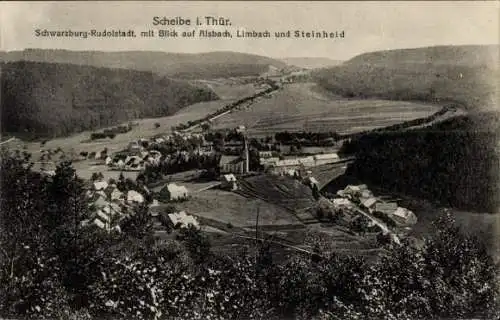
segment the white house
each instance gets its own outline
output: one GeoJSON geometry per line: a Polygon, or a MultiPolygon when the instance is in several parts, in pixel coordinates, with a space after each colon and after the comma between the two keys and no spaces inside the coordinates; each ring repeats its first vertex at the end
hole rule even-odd
{"type": "Polygon", "coordinates": [[[273,155],[272,151],[259,151],[259,158],[269,158],[273,157],[273,155]]]}
{"type": "Polygon", "coordinates": [[[237,188],[237,180],[234,174],[226,174],[222,176],[222,178],[221,187],[225,189],[232,190],[236,190],[237,188]]]}
{"type": "Polygon", "coordinates": [[[369,210],[370,210],[370,212],[374,209],[378,200],[377,198],[371,197],[362,202],[363,207],[364,207],[369,210]]]}
{"type": "Polygon", "coordinates": [[[161,190],[160,193],[164,201],[176,201],[183,200],[188,198],[188,191],[186,187],[184,186],[177,185],[174,183],[170,183],[161,190]]]}
{"type": "Polygon", "coordinates": [[[139,203],[143,203],[144,202],[144,198],[141,194],[136,191],[132,190],[129,190],[127,194],[127,202],[131,203],[132,202],[139,203]]]}
{"type": "Polygon", "coordinates": [[[288,169],[290,170],[287,170],[283,173],[286,175],[291,176],[289,177],[294,177],[298,174],[297,170],[293,169],[288,169]]]}
{"type": "Polygon", "coordinates": [[[97,218],[95,219],[94,219],[93,223],[97,226],[102,229],[107,230],[107,225],[99,219],[97,218]]]}
{"type": "Polygon", "coordinates": [[[416,223],[417,222],[417,218],[415,214],[411,211],[405,208],[399,207],[391,214],[391,218],[393,218],[397,222],[401,224],[408,225],[412,225],[416,223]]]}
{"type": "Polygon", "coordinates": [[[94,190],[98,191],[106,189],[108,187],[108,183],[105,181],[98,181],[94,182],[94,190]]]}
{"type": "Polygon", "coordinates": [[[120,159],[119,160],[113,163],[112,162],[112,166],[118,169],[123,169],[125,168],[125,164],[124,160],[120,159]]]}
{"type": "Polygon", "coordinates": [[[337,208],[352,208],[354,205],[351,201],[345,198],[337,198],[333,199],[333,205],[337,208]]]}
{"type": "Polygon", "coordinates": [[[124,197],[124,193],[119,190],[116,187],[111,193],[110,198],[112,201],[117,200],[119,200],[123,198],[124,197]]]}
{"type": "Polygon", "coordinates": [[[111,220],[109,216],[104,212],[102,210],[98,210],[97,213],[97,217],[102,221],[109,224],[111,220]]]}
{"type": "Polygon", "coordinates": [[[378,202],[376,205],[374,210],[378,212],[380,212],[389,215],[393,214],[397,209],[398,207],[397,203],[393,202],[378,202]]]}
{"type": "Polygon", "coordinates": [[[336,162],[340,159],[338,155],[335,153],[331,153],[327,154],[318,154],[314,156],[315,164],[316,165],[320,165],[327,164],[331,163],[336,162]]]}
{"type": "Polygon", "coordinates": [[[170,220],[174,227],[186,228],[190,225],[194,226],[195,228],[199,229],[199,224],[195,217],[191,216],[192,215],[187,215],[185,211],[180,212],[168,214],[168,216],[170,220]]]}
{"type": "Polygon", "coordinates": [[[267,166],[272,165],[276,165],[276,164],[280,159],[277,157],[271,157],[267,158],[259,158],[259,163],[262,165],[267,166]]]}
{"type": "Polygon", "coordinates": [[[352,198],[360,196],[362,192],[361,188],[358,186],[353,185],[349,185],[345,187],[344,190],[339,190],[336,194],[342,197],[347,197],[352,198]]]}

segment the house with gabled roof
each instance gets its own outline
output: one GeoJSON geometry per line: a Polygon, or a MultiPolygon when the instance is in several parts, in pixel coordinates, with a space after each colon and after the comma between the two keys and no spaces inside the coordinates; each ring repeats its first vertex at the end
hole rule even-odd
{"type": "Polygon", "coordinates": [[[187,228],[190,226],[192,226],[198,229],[200,228],[199,222],[197,220],[194,216],[188,215],[185,211],[181,211],[179,212],[167,214],[174,228],[187,228]]]}
{"type": "Polygon", "coordinates": [[[134,190],[129,190],[127,193],[127,202],[132,203],[143,203],[144,201],[144,197],[138,192],[134,190]]]}
{"type": "Polygon", "coordinates": [[[367,209],[371,212],[374,210],[377,203],[378,199],[374,197],[370,197],[362,201],[361,204],[363,207],[367,209]]]}
{"type": "Polygon", "coordinates": [[[221,180],[221,188],[228,190],[237,190],[237,179],[232,173],[230,174],[226,174],[222,175],[221,180]]]}

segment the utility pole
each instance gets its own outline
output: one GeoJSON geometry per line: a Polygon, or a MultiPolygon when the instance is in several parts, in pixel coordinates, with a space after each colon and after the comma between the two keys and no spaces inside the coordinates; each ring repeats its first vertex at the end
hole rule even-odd
{"type": "Polygon", "coordinates": [[[241,130],[238,129],[240,133],[243,137],[244,147],[244,152],[245,162],[244,173],[248,173],[250,171],[249,168],[249,153],[248,142],[248,138],[246,134],[246,128],[242,128],[241,130]]]}
{"type": "Polygon", "coordinates": [[[249,171],[249,154],[247,138],[245,134],[242,136],[244,137],[245,155],[245,173],[248,173],[249,171]]]}
{"type": "Polygon", "coordinates": [[[256,244],[255,251],[255,263],[257,263],[259,251],[259,244],[258,229],[258,225],[260,210],[260,205],[258,205],[257,210],[256,219],[255,236],[255,246],[256,244]]]}

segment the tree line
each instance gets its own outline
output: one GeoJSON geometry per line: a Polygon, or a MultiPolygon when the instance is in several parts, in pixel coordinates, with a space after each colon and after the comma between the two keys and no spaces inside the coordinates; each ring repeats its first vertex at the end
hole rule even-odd
{"type": "Polygon", "coordinates": [[[497,170],[500,164],[496,148],[498,132],[478,130],[474,121],[467,120],[467,115],[422,129],[402,132],[373,132],[345,142],[339,153],[356,156],[356,160],[348,169],[347,173],[389,189],[430,199],[451,207],[481,211],[494,212],[500,203],[498,199],[499,185],[497,170]]]}
{"type": "Polygon", "coordinates": [[[414,246],[408,243],[400,247],[385,246],[385,253],[374,262],[359,257],[332,253],[326,250],[328,242],[317,242],[315,255],[293,254],[283,261],[276,260],[270,242],[265,239],[247,251],[243,250],[232,254],[221,254],[212,249],[208,238],[198,230],[188,229],[180,232],[175,240],[159,242],[152,235],[152,223],[144,206],[136,207],[136,214],[125,224],[123,233],[106,233],[96,229],[80,226],[79,221],[88,214],[89,207],[82,181],[76,174],[70,163],[62,163],[51,178],[32,170],[29,154],[1,154],[2,198],[0,214],[0,316],[21,319],[88,319],[99,318],[122,319],[316,319],[425,319],[437,317],[453,318],[479,316],[493,318],[498,310],[496,274],[497,270],[480,240],[459,231],[448,213],[436,222],[436,232],[431,234],[422,246],[414,246]]]}
{"type": "Polygon", "coordinates": [[[206,122],[215,117],[233,109],[247,102],[253,102],[256,98],[261,97],[272,92],[277,90],[279,87],[274,81],[268,80],[267,84],[271,87],[267,89],[250,96],[242,98],[223,107],[209,114],[202,118],[196,120],[190,121],[184,124],[180,124],[174,128],[177,130],[184,130],[196,125],[206,122]]]}
{"type": "Polygon", "coordinates": [[[284,131],[282,132],[277,132],[274,137],[277,142],[284,144],[291,145],[314,146],[329,146],[333,145],[335,141],[339,140],[342,137],[338,133],[333,131],[327,132],[309,132],[305,131],[297,132],[292,132],[284,131]]]}

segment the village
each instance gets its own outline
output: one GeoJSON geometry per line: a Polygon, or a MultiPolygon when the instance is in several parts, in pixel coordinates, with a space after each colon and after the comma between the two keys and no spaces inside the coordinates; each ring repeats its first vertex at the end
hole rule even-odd
{"type": "MultiPolygon", "coordinates": [[[[96,227],[106,232],[122,232],[122,225],[137,212],[147,212],[147,218],[154,225],[153,232],[157,238],[174,237],[178,229],[191,228],[218,234],[247,233],[260,227],[274,234],[279,231],[283,240],[291,237],[285,232],[299,227],[305,230],[319,226],[354,232],[362,237],[367,233],[377,235],[377,243],[389,241],[399,244],[417,221],[416,214],[398,205],[397,201],[374,195],[365,184],[348,184],[333,194],[324,191],[328,184],[345,173],[353,158],[341,156],[338,152],[347,138],[333,132],[301,131],[297,132],[278,131],[266,136],[255,136],[243,125],[222,129],[211,128],[215,119],[234,111],[249,107],[257,99],[264,99],[284,85],[307,80],[308,72],[296,71],[284,76],[277,70],[270,70],[270,75],[252,80],[256,93],[226,105],[200,119],[179,124],[166,131],[155,122],[156,135],[133,138],[124,149],[117,150],[113,143],[114,136],[128,133],[137,125],[133,122],[91,133],[88,140],[100,147],[91,151],[68,151],[44,149],[42,141],[38,163],[42,172],[50,176],[55,174],[54,158],[60,161],[68,160],[85,171],[93,170],[86,184],[88,198],[91,200],[90,215],[82,222],[82,226],[96,227]],[[269,206],[267,215],[259,215],[252,206],[244,204],[244,200],[260,201],[258,206],[269,206]],[[236,203],[241,203],[241,207],[237,208],[236,203]]],[[[309,129],[307,121],[303,129],[309,129]]]]}
{"type": "MultiPolygon", "coordinates": [[[[310,210],[300,213],[294,208],[288,208],[289,213],[305,227],[313,225],[335,225],[360,234],[370,233],[379,235],[377,239],[382,242],[388,240],[400,244],[400,240],[417,221],[415,214],[392,201],[374,195],[366,185],[348,185],[334,195],[322,193],[323,187],[336,177],[344,173],[352,159],[339,156],[335,151],[335,146],[314,146],[314,142],[308,143],[313,147],[294,150],[271,137],[259,139],[247,137],[245,127],[241,125],[231,130],[199,130],[195,132],[184,130],[131,141],[126,149],[113,153],[108,153],[107,149],[92,153],[93,161],[98,161],[107,172],[119,172],[119,179],[107,178],[101,173],[94,173],[87,184],[87,195],[92,203],[90,216],[81,223],[86,226],[94,226],[106,232],[121,232],[121,223],[137,212],[137,208],[143,208],[154,226],[154,233],[157,238],[173,237],[179,229],[192,227],[196,229],[223,233],[228,231],[227,225],[231,225],[231,219],[224,215],[224,219],[207,218],[202,211],[188,210],[190,201],[211,189],[246,197],[265,200],[265,193],[271,193],[271,189],[294,188],[295,196],[278,194],[268,201],[274,202],[281,197],[284,202],[293,200],[286,198],[302,197],[301,193],[308,194],[310,210]],[[259,184],[262,179],[272,181],[272,187],[262,187],[256,193],[248,184],[250,180],[259,184]],[[125,178],[123,173],[135,173],[135,179],[125,178]],[[334,174],[324,174],[325,170],[330,171],[334,174]],[[173,175],[185,178],[172,179],[173,175]]],[[[268,231],[287,229],[286,225],[267,227],[268,231]]],[[[248,216],[249,221],[256,217],[248,216]]],[[[44,171],[50,175],[54,172],[44,171]]]]}

